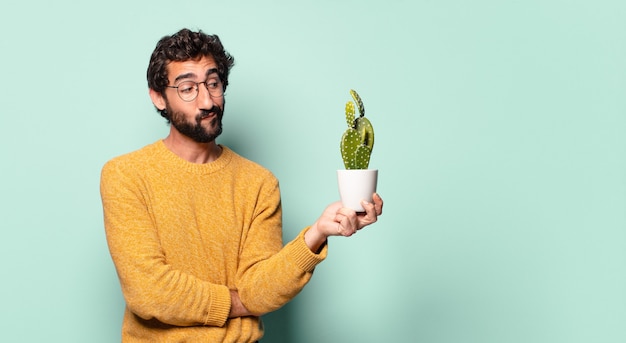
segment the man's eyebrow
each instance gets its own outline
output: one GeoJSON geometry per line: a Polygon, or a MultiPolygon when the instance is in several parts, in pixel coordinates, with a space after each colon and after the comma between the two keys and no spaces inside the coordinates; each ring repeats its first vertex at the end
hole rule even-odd
{"type": "Polygon", "coordinates": [[[187,74],[182,74],[176,77],[174,81],[174,83],[176,83],[181,80],[190,78],[194,78],[195,76],[195,74],[193,73],[185,73],[187,74]]]}
{"type": "Polygon", "coordinates": [[[212,68],[208,70],[207,69],[206,75],[207,77],[213,74],[217,74],[218,73],[218,69],[216,68],[212,68]]]}

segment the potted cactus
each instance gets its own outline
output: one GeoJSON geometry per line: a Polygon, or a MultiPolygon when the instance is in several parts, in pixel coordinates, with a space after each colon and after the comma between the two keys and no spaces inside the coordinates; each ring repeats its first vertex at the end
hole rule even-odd
{"type": "Polygon", "coordinates": [[[361,205],[362,200],[372,202],[372,196],[376,190],[378,170],[374,169],[368,169],[372,150],[374,145],[374,132],[372,124],[365,116],[364,106],[362,100],[356,91],[350,89],[350,93],[354,101],[347,101],[345,108],[345,118],[348,127],[341,138],[340,149],[345,169],[337,170],[338,182],[340,195],[342,202],[345,207],[351,208],[358,212],[365,211],[361,205]],[[357,118],[355,114],[355,102],[359,113],[357,118]]]}

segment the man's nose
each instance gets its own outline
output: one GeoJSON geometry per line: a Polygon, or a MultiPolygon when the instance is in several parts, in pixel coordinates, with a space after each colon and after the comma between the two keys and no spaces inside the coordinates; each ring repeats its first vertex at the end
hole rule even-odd
{"type": "Polygon", "coordinates": [[[213,107],[214,103],[213,99],[211,96],[205,83],[200,83],[202,84],[198,84],[198,95],[196,100],[198,103],[199,108],[204,109],[210,109],[213,107]]]}

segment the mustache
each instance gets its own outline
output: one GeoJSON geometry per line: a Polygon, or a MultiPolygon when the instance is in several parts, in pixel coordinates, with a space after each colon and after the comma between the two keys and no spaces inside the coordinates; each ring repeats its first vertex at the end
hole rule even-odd
{"type": "Polygon", "coordinates": [[[196,120],[199,121],[211,115],[211,114],[215,114],[217,117],[221,119],[223,112],[221,108],[219,106],[213,105],[213,107],[207,110],[201,110],[201,112],[196,116],[196,120]]]}

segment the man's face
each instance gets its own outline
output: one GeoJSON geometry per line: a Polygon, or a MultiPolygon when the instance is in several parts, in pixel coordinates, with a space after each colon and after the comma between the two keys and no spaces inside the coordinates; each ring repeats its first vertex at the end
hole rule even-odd
{"type": "MultiPolygon", "coordinates": [[[[222,120],[224,104],[224,96],[212,97],[204,84],[197,85],[198,93],[196,98],[190,101],[184,101],[178,94],[179,89],[166,87],[164,101],[166,109],[170,117],[171,125],[182,134],[200,143],[207,143],[215,140],[222,133],[222,120]]],[[[167,67],[169,81],[168,85],[177,87],[186,81],[199,82],[206,82],[210,85],[215,80],[219,81],[216,70],[216,65],[213,58],[205,56],[198,60],[192,60],[181,62],[170,62],[167,67]]]]}

